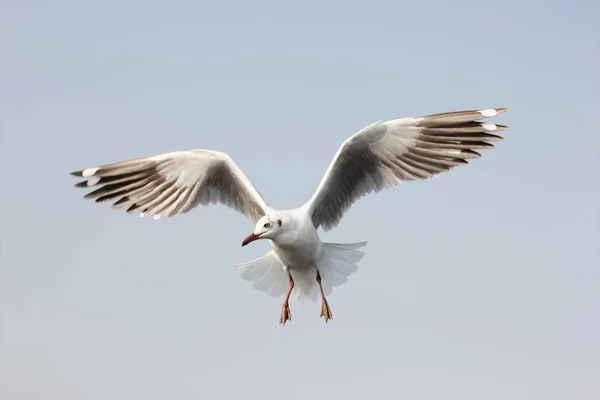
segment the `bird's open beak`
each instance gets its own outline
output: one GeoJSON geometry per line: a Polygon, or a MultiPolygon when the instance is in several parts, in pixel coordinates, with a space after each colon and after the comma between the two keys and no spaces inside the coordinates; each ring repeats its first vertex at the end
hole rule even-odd
{"type": "Polygon", "coordinates": [[[252,233],[249,235],[244,239],[242,243],[242,247],[245,246],[251,242],[256,240],[260,238],[261,234],[256,234],[252,233]]]}

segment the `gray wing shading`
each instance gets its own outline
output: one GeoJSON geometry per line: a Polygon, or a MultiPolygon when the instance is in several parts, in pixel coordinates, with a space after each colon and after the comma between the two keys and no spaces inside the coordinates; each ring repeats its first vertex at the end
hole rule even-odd
{"type": "Polygon", "coordinates": [[[186,213],[200,204],[221,203],[247,216],[254,224],[265,214],[268,207],[259,193],[241,170],[227,154],[200,149],[195,150],[172,152],[150,157],[134,159],[82,170],[70,173],[75,176],[88,178],[74,185],[79,188],[96,188],[83,197],[87,199],[95,198],[97,202],[115,201],[111,208],[126,208],[128,213],[140,212],[142,216],[152,216],[157,219],[163,217],[171,217],[186,213]]]}
{"type": "Polygon", "coordinates": [[[468,163],[469,159],[481,157],[474,149],[486,149],[495,147],[490,142],[502,140],[502,137],[491,133],[506,130],[507,126],[482,123],[476,120],[495,116],[506,111],[506,108],[491,109],[454,112],[434,114],[425,116],[404,118],[375,123],[363,129],[346,140],[340,148],[328,168],[313,196],[306,204],[315,228],[321,227],[325,230],[330,230],[338,224],[345,213],[356,200],[369,193],[396,186],[405,181],[423,180],[468,163]]]}

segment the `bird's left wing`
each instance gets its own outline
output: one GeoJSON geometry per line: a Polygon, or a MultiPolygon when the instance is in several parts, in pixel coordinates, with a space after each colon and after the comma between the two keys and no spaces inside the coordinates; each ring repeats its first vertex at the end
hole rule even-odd
{"type": "Polygon", "coordinates": [[[329,230],[337,225],[345,213],[356,200],[369,193],[396,186],[405,181],[426,179],[467,163],[468,159],[480,158],[480,154],[472,149],[485,149],[495,147],[489,142],[502,140],[502,137],[489,133],[502,131],[508,128],[502,125],[481,123],[476,120],[495,116],[506,111],[505,108],[454,112],[435,114],[419,117],[404,118],[375,123],[363,129],[346,140],[336,154],[313,196],[306,204],[314,226],[329,230]]]}
{"type": "Polygon", "coordinates": [[[176,216],[188,212],[199,204],[220,203],[232,208],[245,215],[255,224],[266,212],[268,208],[262,197],[243,172],[227,154],[219,152],[199,149],[195,150],[172,152],[150,157],[140,158],[72,172],[73,175],[87,179],[75,185],[82,188],[97,187],[97,189],[85,195],[84,198],[96,198],[96,202],[115,201],[113,208],[127,207],[127,212],[141,212],[142,216],[148,215],[155,218],[176,216]]]}

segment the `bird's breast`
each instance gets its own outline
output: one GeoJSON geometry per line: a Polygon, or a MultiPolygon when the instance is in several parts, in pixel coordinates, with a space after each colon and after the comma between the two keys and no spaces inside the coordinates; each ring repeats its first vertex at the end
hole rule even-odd
{"type": "Polygon", "coordinates": [[[293,240],[289,240],[283,243],[271,242],[274,252],[283,264],[288,267],[294,269],[301,269],[308,268],[315,264],[322,252],[322,244],[315,230],[314,232],[303,232],[294,236],[293,240]]]}

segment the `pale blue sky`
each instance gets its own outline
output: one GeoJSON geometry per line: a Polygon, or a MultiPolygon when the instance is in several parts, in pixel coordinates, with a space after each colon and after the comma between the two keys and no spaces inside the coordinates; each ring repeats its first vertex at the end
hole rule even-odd
{"type": "Polygon", "coordinates": [[[5,0],[0,14],[2,135],[1,140],[0,399],[13,400],[235,399],[377,398],[402,399],[590,399],[600,399],[600,163],[597,119],[600,106],[600,4],[592,1],[312,2],[254,2],[56,1],[50,2],[5,0]],[[229,152],[274,208],[295,207],[309,198],[343,139],[376,120],[457,110],[508,106],[509,112],[493,121],[511,126],[503,141],[470,165],[433,180],[414,182],[359,200],[336,229],[321,238],[338,242],[369,241],[359,271],[329,297],[334,319],[328,326],[319,317],[319,305],[292,306],[293,320],[283,329],[278,323],[281,302],[253,289],[232,266],[265,254],[268,243],[239,246],[253,226],[242,216],[224,207],[198,208],[184,217],[159,221],[147,220],[83,200],[70,171],[110,162],[176,150],[204,148],[229,152]]]}

